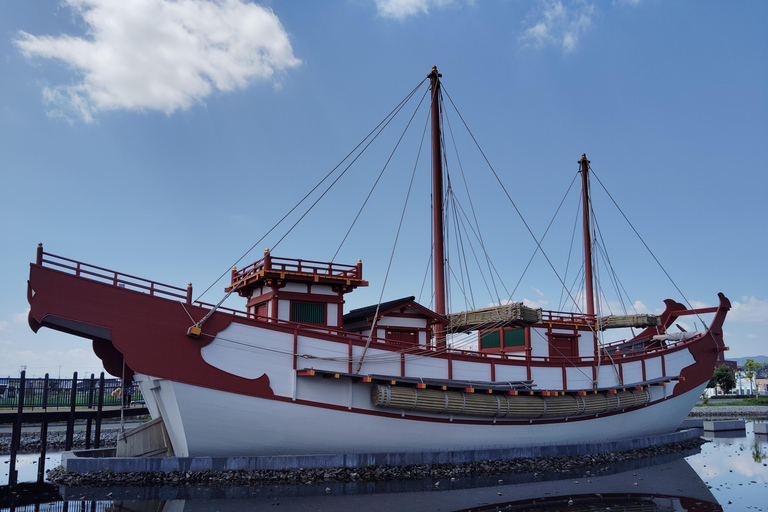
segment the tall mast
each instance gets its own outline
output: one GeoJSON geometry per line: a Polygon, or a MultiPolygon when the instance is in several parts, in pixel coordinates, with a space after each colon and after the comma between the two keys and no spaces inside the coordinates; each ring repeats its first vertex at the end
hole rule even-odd
{"type": "Polygon", "coordinates": [[[590,160],[587,160],[585,153],[580,160],[580,171],[582,175],[583,220],[584,254],[585,271],[586,305],[588,315],[595,315],[595,304],[593,294],[593,277],[592,252],[589,207],[589,186],[588,173],[590,160]]]}
{"type": "MultiPolygon", "coordinates": [[[[428,76],[430,78],[432,99],[431,103],[432,143],[432,168],[433,174],[432,179],[433,187],[432,191],[433,215],[433,256],[435,299],[435,312],[442,316],[446,315],[445,282],[444,254],[443,215],[443,194],[441,136],[439,98],[440,92],[440,75],[434,65],[431,72],[428,76]]],[[[445,332],[436,323],[435,342],[437,349],[445,348],[446,343],[445,332]]]]}

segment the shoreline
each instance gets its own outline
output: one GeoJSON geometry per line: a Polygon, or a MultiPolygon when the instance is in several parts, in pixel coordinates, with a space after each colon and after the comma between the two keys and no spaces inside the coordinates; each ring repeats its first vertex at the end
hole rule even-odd
{"type": "Polygon", "coordinates": [[[293,484],[310,485],[334,482],[373,482],[399,480],[446,479],[527,473],[537,474],[546,472],[565,473],[577,469],[597,467],[595,476],[603,472],[609,472],[614,464],[672,454],[698,449],[708,441],[698,438],[639,449],[619,452],[556,457],[533,457],[462,463],[415,464],[404,466],[378,466],[330,468],[317,468],[290,470],[258,470],[190,471],[123,473],[104,471],[80,473],[67,473],[61,468],[49,470],[46,475],[46,481],[68,487],[82,486],[93,487],[200,486],[217,486],[289,485],[293,484]]]}

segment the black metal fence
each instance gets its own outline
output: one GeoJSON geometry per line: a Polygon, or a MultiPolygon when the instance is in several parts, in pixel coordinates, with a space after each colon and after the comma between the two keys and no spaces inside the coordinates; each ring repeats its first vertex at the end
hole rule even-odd
{"type": "MultiPolygon", "coordinates": [[[[76,407],[94,407],[98,396],[99,378],[92,374],[88,378],[76,379],[26,378],[24,384],[24,409],[46,409],[69,408],[71,404],[72,389],[75,385],[76,407]]],[[[121,396],[123,391],[117,391],[120,387],[120,379],[105,379],[104,398],[103,406],[107,407],[111,406],[144,404],[144,400],[138,387],[132,384],[124,388],[132,393],[127,393],[124,401],[121,396]]],[[[17,409],[21,378],[6,377],[0,379],[0,409],[17,409]]]]}

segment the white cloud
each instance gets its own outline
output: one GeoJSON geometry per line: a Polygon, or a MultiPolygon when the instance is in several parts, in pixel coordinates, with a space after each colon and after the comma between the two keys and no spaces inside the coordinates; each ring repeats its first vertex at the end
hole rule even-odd
{"type": "Polygon", "coordinates": [[[540,0],[536,14],[529,17],[530,26],[518,37],[518,41],[524,45],[528,45],[538,49],[548,46],[560,46],[565,54],[575,51],[580,37],[591,25],[595,7],[584,0],[565,4],[560,0],[540,0]]]}
{"type": "Polygon", "coordinates": [[[0,331],[1,331],[5,330],[8,326],[8,322],[3,320],[0,320],[0,331]]]}
{"type": "Polygon", "coordinates": [[[50,114],[68,117],[71,111],[89,123],[97,112],[115,110],[158,110],[168,114],[200,102],[215,91],[226,92],[244,88],[254,81],[276,81],[276,74],[302,63],[294,55],[287,35],[276,15],[269,9],[241,0],[137,0],[126,2],[107,0],[63,0],[87,25],[87,38],[68,36],[37,36],[21,31],[15,42],[26,58],[49,58],[61,60],[80,75],[79,83],[44,88],[43,97],[52,107],[50,114]]]}
{"type": "Polygon", "coordinates": [[[541,308],[544,309],[548,306],[548,301],[546,300],[532,300],[525,298],[524,298],[522,302],[526,306],[532,308],[537,309],[541,308]]]}
{"type": "Polygon", "coordinates": [[[748,322],[759,322],[768,321],[768,300],[759,300],[753,296],[751,297],[742,297],[742,302],[732,301],[732,308],[728,314],[727,321],[748,322]]]}
{"type": "Polygon", "coordinates": [[[12,315],[12,319],[14,323],[21,324],[27,324],[29,311],[30,311],[30,308],[28,308],[22,313],[16,313],[12,315]]]}
{"type": "MultiPolygon", "coordinates": [[[[402,20],[408,17],[418,15],[428,15],[430,8],[444,8],[459,5],[459,0],[375,0],[379,16],[386,18],[392,18],[402,20]]],[[[470,0],[466,3],[473,3],[470,0]]]]}

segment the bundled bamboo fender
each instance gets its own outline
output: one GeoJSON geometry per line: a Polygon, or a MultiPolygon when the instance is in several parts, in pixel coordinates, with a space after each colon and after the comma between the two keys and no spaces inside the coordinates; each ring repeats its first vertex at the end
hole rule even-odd
{"type": "Polygon", "coordinates": [[[387,385],[374,385],[371,390],[371,402],[374,407],[458,415],[527,419],[550,418],[562,418],[603,413],[626,409],[647,404],[650,400],[649,390],[623,391],[616,393],[599,393],[582,396],[572,395],[542,396],[490,394],[478,394],[455,391],[447,391],[387,385]]]}

